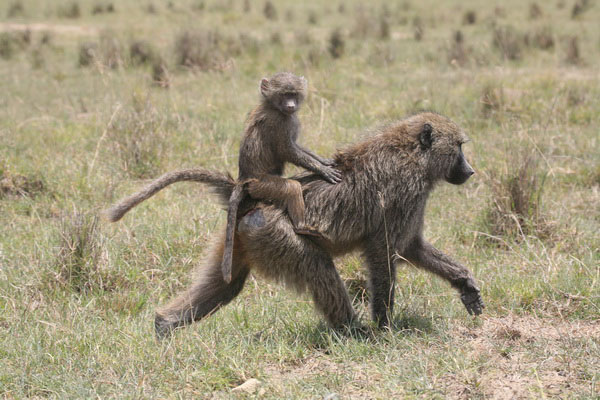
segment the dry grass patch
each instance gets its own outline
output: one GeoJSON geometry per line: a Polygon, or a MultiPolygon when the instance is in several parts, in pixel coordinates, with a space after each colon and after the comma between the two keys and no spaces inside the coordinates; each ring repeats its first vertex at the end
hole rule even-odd
{"type": "Polygon", "coordinates": [[[539,170],[537,157],[530,151],[510,157],[506,172],[502,176],[495,173],[489,175],[487,181],[492,193],[492,204],[486,215],[486,220],[490,233],[495,236],[520,238],[531,234],[540,238],[549,238],[553,232],[553,225],[542,211],[542,196],[546,175],[539,170]]]}
{"type": "Polygon", "coordinates": [[[562,398],[568,398],[575,392],[595,396],[600,395],[600,389],[594,384],[593,371],[600,369],[600,360],[597,353],[600,342],[600,325],[593,321],[567,321],[559,319],[543,319],[532,316],[522,316],[511,315],[504,317],[483,317],[480,327],[470,328],[460,325],[455,326],[451,335],[463,342],[462,346],[467,346],[467,358],[472,359],[481,359],[483,364],[476,370],[467,370],[443,375],[440,380],[440,384],[446,387],[446,395],[452,399],[466,399],[477,397],[499,399],[562,398]],[[583,348],[590,355],[586,357],[571,351],[583,348]]]}

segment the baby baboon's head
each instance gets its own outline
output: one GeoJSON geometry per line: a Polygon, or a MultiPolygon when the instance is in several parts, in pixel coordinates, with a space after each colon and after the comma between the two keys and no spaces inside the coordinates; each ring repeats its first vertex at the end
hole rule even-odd
{"type": "Polygon", "coordinates": [[[281,72],[274,75],[270,78],[263,78],[260,83],[260,91],[266,104],[276,109],[285,114],[291,115],[296,112],[299,108],[306,95],[307,87],[307,81],[304,77],[300,77],[288,72],[281,72]]]}

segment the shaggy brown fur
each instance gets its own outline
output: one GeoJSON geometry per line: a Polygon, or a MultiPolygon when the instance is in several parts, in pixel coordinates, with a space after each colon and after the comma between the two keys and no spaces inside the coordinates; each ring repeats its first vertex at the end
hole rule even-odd
{"type": "Polygon", "coordinates": [[[230,196],[234,182],[233,178],[229,175],[218,172],[201,169],[187,169],[166,173],[152,182],[140,191],[122,200],[116,205],[105,211],[106,216],[111,222],[115,222],[121,219],[129,210],[171,184],[176,182],[185,181],[194,181],[209,184],[220,198],[224,196],[230,196]]]}
{"type": "MultiPolygon", "coordinates": [[[[239,294],[250,271],[283,282],[299,291],[309,290],[316,306],[333,328],[351,324],[356,317],[345,288],[335,268],[332,257],[355,250],[361,250],[368,267],[373,317],[382,326],[388,325],[393,305],[396,264],[404,260],[434,273],[445,279],[460,292],[461,299],[470,314],[480,314],[484,305],[471,272],[465,267],[436,249],[424,239],[422,232],[426,200],[437,182],[444,180],[456,184],[464,183],[474,172],[462,154],[461,146],[467,139],[461,129],[446,117],[430,112],[415,115],[387,126],[371,137],[338,153],[335,158],[337,165],[344,171],[342,182],[336,185],[327,184],[315,174],[307,173],[295,177],[302,185],[306,210],[306,221],[326,236],[319,244],[295,233],[293,226],[279,207],[260,203],[240,219],[233,254],[232,282],[225,282],[221,273],[222,239],[216,242],[190,288],[157,312],[155,324],[157,334],[160,338],[175,328],[203,318],[229,302],[239,294]]],[[[229,180],[224,179],[216,185],[224,202],[228,199],[225,187],[232,191],[235,185],[229,180]]]]}

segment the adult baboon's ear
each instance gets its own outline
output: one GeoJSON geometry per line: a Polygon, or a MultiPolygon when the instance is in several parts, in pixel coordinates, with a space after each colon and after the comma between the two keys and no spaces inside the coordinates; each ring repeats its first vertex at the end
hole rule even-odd
{"type": "Polygon", "coordinates": [[[423,126],[422,130],[419,137],[419,141],[423,149],[424,148],[430,148],[432,144],[432,133],[433,129],[431,125],[429,123],[425,123],[423,126]]]}
{"type": "Polygon", "coordinates": [[[267,78],[263,78],[260,83],[260,86],[259,86],[261,94],[265,96],[266,96],[269,90],[269,81],[267,78]]]}

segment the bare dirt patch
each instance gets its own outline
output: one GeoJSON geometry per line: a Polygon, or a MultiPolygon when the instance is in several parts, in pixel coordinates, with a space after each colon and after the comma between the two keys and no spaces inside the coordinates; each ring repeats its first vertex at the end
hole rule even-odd
{"type": "Polygon", "coordinates": [[[462,337],[469,348],[469,359],[481,359],[481,367],[461,374],[446,374],[441,379],[446,389],[446,394],[449,398],[464,399],[476,396],[493,399],[566,398],[575,391],[595,396],[600,394],[599,388],[592,385],[591,374],[600,368],[600,357],[594,355],[600,341],[600,321],[567,321],[556,319],[541,319],[529,316],[511,316],[485,319],[482,326],[474,329],[456,325],[453,329],[455,337],[462,337]]]}
{"type": "Polygon", "coordinates": [[[21,23],[8,23],[0,23],[0,32],[26,31],[37,32],[50,32],[58,34],[62,34],[83,35],[88,36],[97,34],[97,29],[92,27],[76,25],[53,24],[43,23],[19,24],[21,23]]]}

